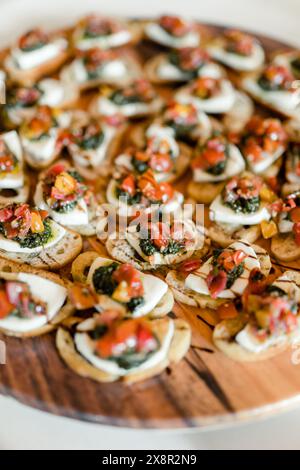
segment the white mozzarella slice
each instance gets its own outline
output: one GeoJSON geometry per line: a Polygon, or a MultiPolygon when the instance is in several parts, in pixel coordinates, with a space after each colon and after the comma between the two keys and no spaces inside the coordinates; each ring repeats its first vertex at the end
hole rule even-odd
{"type": "MultiPolygon", "coordinates": [[[[232,299],[238,296],[242,295],[248,284],[251,271],[255,268],[261,268],[256,254],[252,247],[241,242],[236,242],[229,247],[236,251],[241,249],[247,256],[244,261],[244,271],[241,276],[238,277],[230,289],[226,289],[219,293],[217,298],[222,299],[232,299]]],[[[212,262],[213,258],[211,258],[201,266],[198,271],[188,276],[185,281],[185,287],[203,295],[210,296],[209,289],[206,282],[207,277],[212,269],[212,262]]]]}
{"type": "Polygon", "coordinates": [[[251,159],[247,158],[247,161],[250,168],[253,173],[259,174],[265,171],[266,170],[283,155],[285,151],[285,147],[281,146],[272,154],[265,152],[262,153],[262,158],[256,162],[252,162],[251,159]]]}
{"type": "Polygon", "coordinates": [[[67,46],[67,42],[64,38],[60,38],[54,40],[40,48],[29,52],[25,52],[18,48],[17,47],[11,50],[11,54],[9,58],[19,68],[23,70],[29,70],[39,66],[55,58],[61,53],[66,50],[67,46]]]}
{"type": "Polygon", "coordinates": [[[100,96],[97,101],[96,107],[97,111],[100,115],[109,116],[116,114],[122,114],[123,116],[130,117],[141,114],[146,114],[150,111],[151,107],[150,107],[149,103],[144,103],[138,101],[134,103],[130,103],[122,105],[117,105],[112,101],[104,96],[100,96]]]}
{"type": "Polygon", "coordinates": [[[232,178],[232,177],[241,173],[245,170],[245,161],[240,152],[238,148],[235,145],[231,144],[229,146],[229,156],[227,160],[226,165],[224,172],[220,175],[213,175],[201,169],[195,169],[193,173],[193,178],[195,182],[202,182],[204,183],[225,181],[226,180],[232,178]]]}
{"type": "Polygon", "coordinates": [[[93,366],[110,374],[124,376],[129,373],[138,372],[152,368],[164,360],[167,356],[174,333],[174,323],[169,319],[169,328],[157,352],[151,355],[149,359],[137,367],[131,368],[130,370],[121,368],[114,361],[102,359],[95,354],[92,348],[92,343],[89,337],[86,333],[76,333],[74,339],[76,348],[81,355],[89,361],[93,366]]]}
{"type": "Polygon", "coordinates": [[[211,220],[220,223],[226,223],[240,225],[256,225],[261,223],[262,221],[270,219],[270,214],[265,206],[261,205],[259,209],[255,212],[246,214],[240,212],[236,212],[228,206],[223,204],[221,195],[219,195],[213,202],[210,207],[210,211],[209,215],[211,220]]]}
{"type": "Polygon", "coordinates": [[[286,114],[291,115],[296,112],[297,107],[300,103],[300,89],[295,90],[294,92],[284,91],[269,91],[263,90],[255,79],[251,78],[248,78],[243,81],[243,85],[244,89],[257,99],[260,100],[286,114]]]}
{"type": "MultiPolygon", "coordinates": [[[[138,317],[142,316],[147,315],[156,307],[162,298],[166,293],[168,289],[168,285],[160,279],[152,275],[148,274],[140,273],[141,280],[144,288],[144,296],[143,294],[144,303],[135,309],[133,317],[138,317]]],[[[112,261],[105,258],[98,257],[93,263],[90,268],[88,275],[87,282],[92,284],[92,280],[95,270],[102,266],[108,265],[112,263],[112,261]]]]}
{"type": "Polygon", "coordinates": [[[66,213],[61,213],[50,208],[43,198],[43,183],[39,182],[37,185],[36,190],[34,197],[34,201],[36,205],[39,209],[46,210],[54,221],[62,225],[67,226],[75,226],[88,225],[89,221],[88,207],[86,203],[83,198],[79,200],[74,208],[66,213]]]}
{"type": "MultiPolygon", "coordinates": [[[[166,80],[183,81],[190,81],[190,74],[183,71],[179,68],[173,64],[166,60],[160,63],[157,69],[157,75],[161,78],[166,80]]],[[[222,72],[219,66],[212,63],[208,63],[201,67],[198,71],[198,76],[206,76],[214,78],[219,78],[222,76],[222,72]]]]}
{"type": "Polygon", "coordinates": [[[286,213],[281,213],[279,217],[278,228],[280,233],[292,233],[294,224],[290,219],[289,221],[288,214],[286,213]]]}
{"type": "Polygon", "coordinates": [[[207,113],[215,114],[226,113],[230,111],[234,104],[235,98],[235,92],[232,83],[225,79],[221,83],[221,88],[219,93],[215,96],[211,98],[205,99],[201,99],[191,94],[188,88],[185,88],[181,90],[175,95],[175,99],[183,104],[187,104],[191,103],[195,105],[198,109],[207,113]]]}
{"type": "Polygon", "coordinates": [[[63,102],[65,94],[65,89],[62,83],[58,80],[48,78],[40,81],[38,84],[39,89],[41,90],[43,94],[40,100],[40,105],[47,105],[53,107],[59,106],[63,102]]]}
{"type": "Polygon", "coordinates": [[[33,297],[46,303],[47,315],[37,315],[32,318],[20,318],[16,316],[9,316],[1,320],[0,321],[0,327],[15,332],[29,332],[45,325],[56,316],[66,300],[67,294],[67,289],[64,287],[54,282],[40,276],[21,272],[17,274],[0,273],[0,278],[7,280],[14,280],[26,283],[29,287],[33,297]]]}
{"type": "Polygon", "coordinates": [[[273,346],[279,345],[287,340],[284,335],[276,336],[270,336],[266,339],[262,341],[258,339],[255,335],[251,326],[248,325],[236,335],[235,340],[238,344],[248,351],[255,353],[259,353],[264,351],[273,346]]]}
{"type": "Polygon", "coordinates": [[[4,173],[2,175],[0,171],[0,189],[18,189],[24,186],[23,158],[23,153],[20,140],[18,135],[16,131],[10,131],[0,136],[4,141],[9,149],[16,158],[18,162],[18,166],[16,171],[4,173]]]}
{"type": "Polygon", "coordinates": [[[182,37],[178,38],[170,34],[157,23],[148,23],[145,28],[145,32],[148,37],[154,41],[159,43],[168,47],[180,49],[180,48],[193,47],[197,47],[200,42],[200,36],[198,32],[192,31],[188,33],[182,37]]]}
{"type": "Polygon", "coordinates": [[[132,36],[129,30],[122,30],[115,33],[92,38],[83,38],[79,39],[76,43],[76,48],[85,51],[97,47],[103,49],[107,49],[115,47],[119,47],[131,41],[132,36]]]}
{"type": "Polygon", "coordinates": [[[253,71],[257,69],[263,65],[265,58],[265,54],[263,49],[260,45],[256,43],[253,49],[253,53],[249,56],[245,56],[238,54],[226,51],[222,46],[217,44],[209,46],[207,49],[210,55],[215,59],[229,67],[235,70],[242,71],[253,71]]]}
{"type": "Polygon", "coordinates": [[[104,135],[103,140],[100,145],[96,149],[88,150],[83,151],[80,147],[76,146],[71,146],[72,157],[77,164],[84,167],[91,166],[96,167],[103,162],[107,154],[108,149],[116,133],[115,128],[108,126],[103,126],[102,129],[104,135]]]}
{"type": "Polygon", "coordinates": [[[31,140],[26,137],[21,135],[22,144],[26,154],[28,154],[29,158],[38,164],[39,163],[46,163],[47,161],[51,161],[56,152],[56,145],[58,133],[58,128],[52,128],[47,136],[45,136],[38,140],[31,140]]]}
{"type": "Polygon", "coordinates": [[[37,253],[43,251],[45,251],[58,243],[64,236],[66,232],[64,228],[59,225],[55,222],[51,220],[50,225],[51,223],[52,235],[49,240],[45,245],[34,248],[25,248],[20,246],[20,244],[16,241],[11,240],[6,238],[2,235],[0,235],[0,249],[8,252],[21,253],[37,253]]]}

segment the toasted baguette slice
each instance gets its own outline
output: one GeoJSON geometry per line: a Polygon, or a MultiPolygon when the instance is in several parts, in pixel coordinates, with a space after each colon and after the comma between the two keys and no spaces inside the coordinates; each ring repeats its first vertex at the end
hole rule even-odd
{"type": "Polygon", "coordinates": [[[40,252],[31,254],[25,253],[21,253],[7,252],[0,248],[0,259],[10,260],[16,263],[33,266],[33,268],[42,269],[57,270],[71,262],[82,251],[82,239],[80,235],[76,233],[66,229],[66,233],[62,239],[58,243],[47,250],[43,250],[40,252]]]}
{"type": "Polygon", "coordinates": [[[166,319],[153,320],[154,331],[159,340],[162,340],[166,334],[169,322],[174,321],[174,332],[169,349],[165,358],[160,362],[151,368],[144,370],[128,372],[125,376],[121,376],[112,375],[95,367],[91,364],[82,356],[78,353],[75,347],[73,338],[69,331],[59,327],[56,338],[56,345],[60,355],[65,362],[74,372],[83,377],[87,377],[99,382],[114,382],[118,380],[128,383],[133,383],[145,380],[160,374],[170,365],[178,363],[185,355],[189,348],[191,340],[191,331],[189,325],[184,321],[180,319],[176,320],[172,320],[166,319]]]}
{"type": "Polygon", "coordinates": [[[300,115],[300,105],[297,105],[294,109],[289,109],[279,108],[278,106],[274,106],[268,99],[264,99],[262,96],[255,93],[250,88],[249,90],[248,81],[255,82],[259,77],[261,72],[259,70],[258,72],[248,73],[242,75],[238,82],[238,86],[241,88],[253,98],[253,100],[267,108],[278,113],[284,117],[289,117],[299,121],[300,115]]]}
{"type": "MultiPolygon", "coordinates": [[[[294,340],[299,339],[299,332],[295,331],[286,336],[284,339],[261,352],[257,353],[247,350],[238,344],[234,339],[238,332],[242,330],[247,324],[247,319],[245,315],[241,314],[237,318],[223,321],[216,326],[213,335],[213,341],[217,348],[233,360],[241,362],[253,362],[265,360],[275,356],[288,348],[294,340]]],[[[291,281],[296,283],[299,288],[300,286],[300,273],[293,271],[288,271],[284,273],[291,281]]],[[[298,329],[300,329],[300,320],[298,316],[298,329]]]]}
{"type": "MultiPolygon", "coordinates": [[[[81,254],[73,261],[71,270],[72,276],[74,281],[83,284],[87,282],[87,276],[89,269],[93,263],[99,256],[98,252],[89,251],[81,254]]],[[[151,318],[159,318],[163,317],[169,313],[172,309],[174,304],[174,298],[171,290],[169,289],[152,311],[147,315],[151,318]]],[[[110,297],[106,295],[101,295],[103,296],[98,296],[98,304],[103,310],[110,309],[120,309],[120,304],[116,302],[110,297]]]]}
{"type": "Polygon", "coordinates": [[[36,84],[42,77],[50,75],[60,68],[66,61],[69,57],[69,51],[62,51],[59,55],[52,59],[38,66],[28,70],[22,70],[15,66],[11,62],[7,57],[4,63],[4,67],[8,74],[11,81],[17,84],[24,86],[31,86],[36,84]]]}
{"type": "MultiPolygon", "coordinates": [[[[59,324],[74,313],[74,308],[67,299],[64,305],[54,318],[46,325],[37,329],[27,332],[16,332],[2,328],[0,328],[0,332],[8,336],[20,337],[25,338],[39,336],[49,332],[56,328],[59,324]]],[[[42,271],[30,266],[18,264],[11,261],[0,258],[0,272],[11,273],[25,273],[37,275],[67,288],[71,283],[54,273],[42,271]]]]}
{"type": "Polygon", "coordinates": [[[277,260],[285,262],[291,262],[296,260],[300,258],[300,247],[295,241],[295,237],[291,232],[286,234],[278,234],[273,237],[271,241],[271,251],[277,260]]]}
{"type": "Polygon", "coordinates": [[[226,183],[227,182],[207,183],[198,183],[192,180],[188,185],[187,191],[189,196],[197,202],[205,204],[210,204],[222,191],[226,183]]]}
{"type": "Polygon", "coordinates": [[[106,242],[106,247],[107,251],[112,258],[123,263],[130,263],[136,268],[143,271],[146,270],[155,270],[169,266],[179,264],[194,255],[200,258],[206,255],[210,247],[210,240],[204,235],[199,232],[198,236],[193,249],[178,255],[179,254],[165,256],[165,262],[161,265],[153,265],[141,258],[130,244],[126,240],[119,237],[118,234],[113,234],[109,236],[106,242]]]}
{"type": "MultiPolygon", "coordinates": [[[[210,308],[216,310],[221,305],[228,302],[228,299],[212,299],[212,298],[198,293],[192,290],[185,287],[185,278],[187,277],[178,271],[169,271],[166,278],[166,281],[171,288],[173,292],[175,299],[176,300],[190,306],[204,308],[210,308]]],[[[251,245],[257,255],[259,261],[261,266],[261,270],[263,274],[267,276],[271,269],[271,263],[270,258],[268,254],[264,249],[257,245],[251,245]]]]}
{"type": "Polygon", "coordinates": [[[213,222],[208,229],[208,234],[212,241],[223,248],[225,248],[236,241],[241,240],[245,241],[251,244],[257,241],[261,235],[261,230],[260,225],[255,225],[247,227],[242,227],[232,231],[229,227],[228,229],[223,225],[218,224],[213,222]]]}

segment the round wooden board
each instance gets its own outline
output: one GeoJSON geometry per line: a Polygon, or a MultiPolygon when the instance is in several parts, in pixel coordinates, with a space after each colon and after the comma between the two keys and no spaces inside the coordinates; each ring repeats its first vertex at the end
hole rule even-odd
{"type": "MultiPolygon", "coordinates": [[[[6,343],[7,357],[7,365],[0,365],[0,393],[11,396],[23,403],[54,414],[105,424],[120,426],[146,428],[177,428],[218,426],[261,417],[291,408],[300,402],[300,368],[292,364],[292,349],[268,361],[249,364],[236,363],[227,358],[213,347],[211,340],[213,326],[217,320],[214,313],[176,304],[173,315],[186,318],[192,326],[193,332],[192,347],[184,360],[176,367],[167,370],[160,376],[139,384],[131,386],[120,384],[99,384],[91,380],[81,378],[67,368],[58,355],[54,344],[55,334],[28,340],[0,337],[6,343]]],[[[277,49],[289,49],[288,46],[271,39],[258,36],[269,54],[277,49]]],[[[153,46],[145,43],[137,50],[146,58],[159,50],[153,46]]],[[[204,33],[213,34],[221,28],[211,26],[203,26],[204,33]]]]}

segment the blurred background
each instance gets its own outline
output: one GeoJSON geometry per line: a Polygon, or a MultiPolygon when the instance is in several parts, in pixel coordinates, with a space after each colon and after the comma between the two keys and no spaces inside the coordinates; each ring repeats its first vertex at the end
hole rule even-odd
{"type": "MultiPolygon", "coordinates": [[[[84,423],[53,416],[22,406],[11,399],[0,396],[0,449],[161,449],[300,449],[300,410],[295,411],[269,419],[263,422],[245,423],[230,429],[204,431],[138,431],[106,427],[84,423]]],[[[226,25],[243,27],[283,40],[300,47],[300,33],[299,28],[300,0],[210,0],[206,2],[191,0],[153,0],[146,2],[135,0],[111,0],[107,2],[103,0],[53,0],[46,3],[39,0],[0,0],[0,44],[4,45],[26,28],[37,25],[49,27],[57,27],[68,24],[81,15],[92,11],[129,16],[147,16],[165,13],[175,13],[193,17],[200,20],[226,25]]]]}

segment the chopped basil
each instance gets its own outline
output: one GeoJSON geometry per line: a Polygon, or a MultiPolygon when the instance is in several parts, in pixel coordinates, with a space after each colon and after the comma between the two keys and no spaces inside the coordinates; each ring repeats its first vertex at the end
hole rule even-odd
{"type": "Polygon", "coordinates": [[[138,173],[142,174],[148,170],[148,163],[137,159],[133,157],[132,160],[132,164],[134,168],[138,173]]]}
{"type": "Polygon", "coordinates": [[[230,289],[236,280],[243,274],[244,268],[244,264],[243,262],[233,268],[233,270],[228,273],[227,274],[227,280],[226,289],[230,289]]]}
{"type": "Polygon", "coordinates": [[[191,132],[196,128],[196,124],[190,124],[176,123],[176,122],[172,120],[168,120],[167,122],[166,120],[166,125],[170,127],[174,130],[177,139],[188,139],[191,132]]]}
{"type": "Polygon", "coordinates": [[[112,263],[107,266],[102,266],[96,269],[93,275],[93,285],[97,293],[105,294],[111,296],[116,288],[118,283],[112,279],[112,275],[114,271],[118,268],[118,263],[112,263]]]}
{"type": "Polygon", "coordinates": [[[84,150],[94,150],[98,148],[103,142],[104,138],[104,134],[101,130],[98,134],[91,136],[82,140],[78,139],[78,146],[84,150]]]}
{"type": "Polygon", "coordinates": [[[232,196],[232,200],[228,197],[227,196],[227,200],[224,200],[224,204],[229,207],[235,212],[238,213],[242,213],[246,214],[253,213],[259,210],[260,204],[260,198],[259,196],[247,199],[242,197],[240,197],[236,199],[232,196]]]}
{"type": "Polygon", "coordinates": [[[144,299],[141,295],[140,297],[136,297],[131,299],[126,305],[129,311],[133,313],[136,309],[144,303],[144,299]]]}
{"type": "Polygon", "coordinates": [[[50,219],[45,219],[43,222],[44,227],[44,231],[40,233],[32,233],[31,231],[23,238],[17,237],[13,238],[13,240],[19,243],[22,248],[34,248],[38,247],[43,246],[48,242],[53,234],[52,233],[50,219]]]}
{"type": "Polygon", "coordinates": [[[112,94],[109,99],[115,104],[118,106],[121,106],[134,103],[139,102],[141,101],[140,97],[136,94],[131,94],[127,96],[125,95],[124,94],[122,90],[115,90],[112,94]]]}
{"type": "Polygon", "coordinates": [[[300,74],[300,57],[297,57],[297,58],[291,61],[291,66],[297,74],[300,74]]]}
{"type": "Polygon", "coordinates": [[[130,205],[132,205],[139,204],[141,200],[142,194],[139,192],[137,192],[133,195],[131,195],[125,191],[124,191],[119,188],[116,189],[116,194],[117,198],[123,198],[125,199],[127,204],[130,205]]]}
{"type": "Polygon", "coordinates": [[[184,73],[188,75],[189,79],[193,79],[197,77],[198,76],[198,72],[202,65],[192,70],[188,70],[184,68],[182,68],[180,61],[180,56],[177,51],[171,51],[169,54],[169,62],[173,65],[178,68],[184,73]]]}

